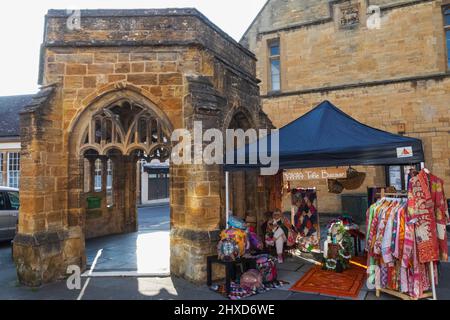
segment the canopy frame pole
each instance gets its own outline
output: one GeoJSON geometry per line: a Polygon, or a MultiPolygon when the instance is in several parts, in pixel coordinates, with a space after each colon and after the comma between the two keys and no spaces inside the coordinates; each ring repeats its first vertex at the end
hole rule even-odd
{"type": "Polygon", "coordinates": [[[229,173],[227,170],[225,173],[225,197],[226,205],[225,203],[226,217],[226,228],[228,227],[229,215],[230,204],[229,203],[229,173]]]}
{"type": "Polygon", "coordinates": [[[295,226],[295,218],[296,210],[296,206],[293,205],[295,204],[291,204],[291,225],[295,226]]]}
{"type": "Polygon", "coordinates": [[[431,282],[432,292],[432,300],[437,300],[436,289],[435,280],[434,265],[432,261],[429,263],[430,271],[431,282]]]}

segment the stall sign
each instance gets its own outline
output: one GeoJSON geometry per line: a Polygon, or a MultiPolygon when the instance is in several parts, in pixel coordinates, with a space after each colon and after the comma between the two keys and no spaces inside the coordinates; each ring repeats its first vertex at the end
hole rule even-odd
{"type": "Polygon", "coordinates": [[[285,181],[298,181],[311,180],[334,179],[342,179],[347,178],[347,168],[329,168],[327,169],[310,169],[286,170],[283,175],[285,181]]]}
{"type": "Polygon", "coordinates": [[[405,147],[397,148],[397,157],[400,158],[404,158],[413,157],[413,148],[409,146],[410,147],[405,147]]]}

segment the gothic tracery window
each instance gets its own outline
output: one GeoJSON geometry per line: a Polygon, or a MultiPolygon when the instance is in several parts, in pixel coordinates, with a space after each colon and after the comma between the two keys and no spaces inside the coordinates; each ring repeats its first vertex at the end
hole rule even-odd
{"type": "Polygon", "coordinates": [[[155,158],[164,161],[168,158],[168,153],[170,140],[166,128],[162,125],[161,121],[157,116],[147,109],[135,103],[126,100],[117,102],[111,106],[104,108],[93,116],[91,121],[88,126],[82,139],[82,149],[94,148],[101,155],[105,155],[110,149],[114,148],[119,150],[125,155],[137,150],[146,157],[154,159],[155,158]]]}

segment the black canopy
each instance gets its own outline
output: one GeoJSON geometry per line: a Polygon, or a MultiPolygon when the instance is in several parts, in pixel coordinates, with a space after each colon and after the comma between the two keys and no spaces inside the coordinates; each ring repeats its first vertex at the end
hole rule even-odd
{"type": "MultiPolygon", "coordinates": [[[[279,130],[279,169],[325,167],[359,165],[385,165],[416,164],[424,161],[423,149],[421,140],[394,134],[370,127],[359,122],[343,112],[328,101],[324,101],[312,110],[279,130]]],[[[266,145],[269,153],[271,152],[271,134],[245,147],[245,164],[225,165],[225,170],[230,171],[243,169],[258,168],[263,166],[259,161],[255,164],[249,164],[249,158],[253,153],[251,146],[256,147],[262,143],[266,145]]]]}

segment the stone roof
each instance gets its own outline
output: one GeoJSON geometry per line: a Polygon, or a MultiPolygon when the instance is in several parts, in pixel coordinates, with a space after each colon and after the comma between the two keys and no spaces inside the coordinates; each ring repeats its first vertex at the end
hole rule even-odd
{"type": "Polygon", "coordinates": [[[174,9],[89,9],[80,11],[80,29],[72,29],[67,27],[67,20],[71,15],[71,11],[63,10],[49,10],[45,17],[45,24],[44,39],[41,49],[39,80],[39,84],[43,84],[44,58],[46,48],[53,48],[119,47],[198,46],[207,50],[220,60],[254,81],[254,76],[256,72],[256,58],[254,54],[236,41],[197,10],[192,8],[174,9]]]}
{"type": "Polygon", "coordinates": [[[30,104],[34,95],[26,95],[4,96],[0,97],[0,137],[16,137],[20,136],[19,113],[24,110],[24,108],[30,104]]]}
{"type": "MultiPolygon", "coordinates": [[[[136,17],[177,16],[175,17],[194,16],[201,20],[212,29],[219,34],[225,39],[243,51],[248,55],[254,58],[254,54],[230,36],[198,10],[194,8],[163,8],[159,9],[88,9],[80,10],[80,17],[101,18],[129,18],[136,17]]],[[[72,10],[53,9],[49,9],[45,18],[55,17],[66,18],[70,16],[72,10]]]]}

